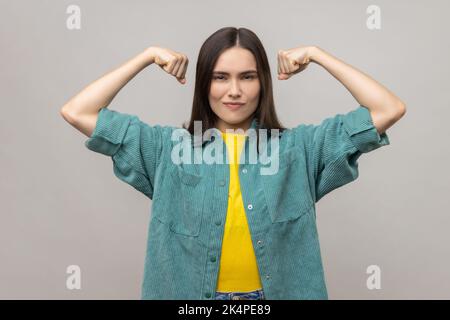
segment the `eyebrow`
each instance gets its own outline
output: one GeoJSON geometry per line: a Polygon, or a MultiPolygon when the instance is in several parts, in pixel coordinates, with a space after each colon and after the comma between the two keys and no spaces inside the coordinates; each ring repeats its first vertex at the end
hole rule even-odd
{"type": "MultiPolygon", "coordinates": [[[[242,72],[239,74],[255,73],[257,73],[257,71],[255,70],[247,70],[242,72]]],[[[224,71],[213,71],[214,74],[221,74],[228,75],[230,74],[224,71]]]]}

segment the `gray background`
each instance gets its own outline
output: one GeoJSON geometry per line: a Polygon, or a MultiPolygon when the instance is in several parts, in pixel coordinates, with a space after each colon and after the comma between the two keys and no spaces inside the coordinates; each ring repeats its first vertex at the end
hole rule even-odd
{"type": "Polygon", "coordinates": [[[157,45],[185,53],[190,60],[185,87],[154,64],[140,73],[120,92],[108,108],[137,115],[148,124],[180,125],[189,118],[192,105],[196,60],[200,46],[209,35],[223,26],[248,27],[259,36],[269,57],[274,85],[276,109],[283,124],[289,128],[302,123],[318,123],[326,117],[353,110],[358,104],[346,89],[323,68],[315,64],[287,81],[277,81],[276,50],[305,45],[316,45],[371,76],[391,90],[407,104],[406,116],[387,131],[392,144],[360,157],[360,178],[323,198],[317,205],[319,234],[330,299],[450,299],[449,168],[450,156],[448,139],[450,55],[448,36],[450,4],[446,1],[258,1],[2,1],[0,14],[1,162],[0,195],[0,299],[139,299],[142,278],[151,201],[113,175],[111,158],[89,151],[84,145],[87,137],[65,122],[58,112],[64,103],[90,83],[150,46],[157,45]],[[67,290],[66,285],[66,267],[73,264],[81,266],[82,290],[67,290]],[[366,286],[366,267],[377,264],[381,269],[381,290],[369,290],[366,286]],[[66,9],[71,3],[81,7],[81,30],[68,30],[66,9]],[[371,3],[381,7],[381,30],[368,30],[366,9],[371,3]]]}

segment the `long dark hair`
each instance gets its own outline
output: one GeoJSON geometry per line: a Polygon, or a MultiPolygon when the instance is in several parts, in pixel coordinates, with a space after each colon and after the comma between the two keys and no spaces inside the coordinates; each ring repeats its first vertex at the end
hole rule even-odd
{"type": "MultiPolygon", "coordinates": [[[[201,47],[198,58],[196,68],[196,77],[191,118],[188,125],[183,125],[183,128],[188,130],[193,136],[194,132],[194,121],[202,121],[202,134],[207,130],[214,127],[218,116],[212,110],[208,99],[211,83],[213,69],[221,53],[228,49],[236,46],[251,51],[255,57],[260,83],[260,91],[259,104],[253,115],[257,121],[257,129],[263,128],[268,129],[270,135],[270,129],[279,129],[280,134],[286,128],[281,125],[278,119],[275,111],[271,75],[268,59],[263,46],[256,34],[250,30],[245,28],[225,27],[218,30],[208,37],[201,47]]],[[[259,140],[259,130],[257,130],[258,134],[258,142],[259,140]]]]}

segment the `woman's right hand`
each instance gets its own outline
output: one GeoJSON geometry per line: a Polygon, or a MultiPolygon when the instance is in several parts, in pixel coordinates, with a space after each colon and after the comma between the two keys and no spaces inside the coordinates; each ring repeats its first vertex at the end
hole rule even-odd
{"type": "Polygon", "coordinates": [[[186,82],[185,76],[189,61],[186,55],[172,50],[167,48],[157,47],[151,47],[148,49],[153,58],[153,62],[155,63],[166,72],[176,77],[180,83],[185,84],[186,82]]]}

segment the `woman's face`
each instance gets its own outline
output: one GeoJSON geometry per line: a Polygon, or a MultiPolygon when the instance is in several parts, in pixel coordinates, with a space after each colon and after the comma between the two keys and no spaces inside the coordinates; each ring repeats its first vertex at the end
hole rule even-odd
{"type": "Polygon", "coordinates": [[[252,119],[252,115],[257,108],[259,103],[260,83],[256,66],[256,61],[253,55],[249,50],[237,47],[233,47],[223,52],[218,59],[213,71],[209,96],[209,102],[213,112],[218,116],[216,127],[224,133],[227,128],[234,129],[241,128],[246,131],[250,126],[252,119]],[[229,102],[239,102],[243,104],[237,108],[230,107],[224,104],[229,102]]]}

